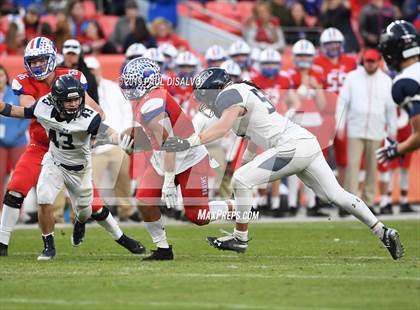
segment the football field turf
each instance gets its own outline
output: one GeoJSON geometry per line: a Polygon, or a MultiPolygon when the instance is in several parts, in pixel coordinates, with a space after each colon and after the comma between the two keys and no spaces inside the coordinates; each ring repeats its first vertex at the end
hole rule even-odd
{"type": "MultiPolygon", "coordinates": [[[[250,233],[253,239],[246,254],[222,252],[208,246],[204,240],[207,235],[220,235],[219,228],[230,230],[232,225],[211,225],[203,228],[190,225],[175,225],[166,227],[170,243],[174,245],[175,260],[170,262],[141,262],[140,258],[129,254],[121,248],[100,228],[88,226],[85,242],[80,248],[73,248],[70,244],[70,229],[56,229],[56,240],[57,256],[53,261],[36,262],[36,257],[42,248],[39,231],[34,229],[28,230],[17,230],[13,235],[8,257],[0,257],[0,309],[212,309],[349,310],[411,310],[420,309],[420,221],[416,220],[387,221],[388,225],[399,229],[407,254],[402,261],[393,261],[379,241],[360,222],[286,223],[264,223],[252,225],[250,233]]],[[[125,227],[126,234],[140,239],[150,249],[151,243],[143,224],[136,226],[125,227]]]]}

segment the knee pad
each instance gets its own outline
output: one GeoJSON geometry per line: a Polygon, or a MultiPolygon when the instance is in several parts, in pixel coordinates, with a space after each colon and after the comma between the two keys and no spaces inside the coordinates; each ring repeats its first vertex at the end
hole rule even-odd
{"type": "Polygon", "coordinates": [[[99,221],[103,221],[107,218],[110,213],[108,208],[104,207],[103,207],[101,212],[93,214],[91,216],[94,220],[99,221]]]}
{"type": "Polygon", "coordinates": [[[20,193],[12,191],[7,191],[4,198],[4,204],[12,208],[21,209],[24,200],[24,196],[20,193]]]}
{"type": "Polygon", "coordinates": [[[205,225],[209,223],[209,220],[204,217],[205,218],[199,218],[199,214],[202,215],[202,214],[207,215],[209,211],[208,208],[191,207],[187,207],[186,209],[185,207],[185,215],[191,223],[193,223],[199,226],[201,226],[205,225]]]}
{"type": "Polygon", "coordinates": [[[80,208],[77,210],[77,216],[78,220],[82,223],[84,223],[90,218],[92,214],[92,210],[90,206],[86,206],[82,207],[78,207],[80,208]]]}

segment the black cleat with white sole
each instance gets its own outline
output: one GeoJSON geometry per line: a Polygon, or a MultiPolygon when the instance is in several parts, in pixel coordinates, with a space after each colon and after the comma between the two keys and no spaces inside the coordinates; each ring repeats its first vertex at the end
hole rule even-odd
{"type": "Polygon", "coordinates": [[[246,250],[248,246],[248,242],[242,241],[238,239],[232,235],[226,235],[228,236],[218,237],[207,237],[207,240],[210,245],[220,250],[225,250],[234,251],[238,253],[244,253],[246,250]]]}
{"type": "Polygon", "coordinates": [[[383,243],[390,253],[393,259],[397,260],[403,257],[404,253],[404,248],[400,240],[399,233],[395,229],[384,227],[384,232],[382,240],[383,243]]]}
{"type": "Polygon", "coordinates": [[[169,248],[159,248],[159,246],[156,250],[152,250],[152,254],[150,256],[143,258],[143,261],[157,261],[172,260],[174,259],[173,250],[172,252],[172,247],[170,244],[169,248]]]}
{"type": "Polygon", "coordinates": [[[37,260],[39,261],[50,260],[54,258],[56,254],[55,246],[54,242],[54,238],[52,234],[46,236],[42,236],[43,241],[44,245],[44,249],[38,257],[37,260]]]}
{"type": "Polygon", "coordinates": [[[117,240],[116,241],[117,243],[125,248],[129,251],[134,254],[144,254],[146,251],[146,249],[140,242],[133,239],[124,234],[117,240]]]}
{"type": "Polygon", "coordinates": [[[0,256],[8,256],[8,245],[6,244],[0,243],[0,256]]]}
{"type": "Polygon", "coordinates": [[[80,246],[83,241],[85,234],[85,227],[86,225],[87,224],[79,222],[76,218],[73,228],[73,232],[71,238],[71,244],[75,247],[76,247],[80,246]]]}

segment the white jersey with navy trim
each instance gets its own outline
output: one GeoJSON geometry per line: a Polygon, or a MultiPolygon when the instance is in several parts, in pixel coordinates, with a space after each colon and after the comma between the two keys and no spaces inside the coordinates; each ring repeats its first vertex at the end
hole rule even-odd
{"type": "Polygon", "coordinates": [[[234,105],[242,106],[247,110],[246,114],[235,121],[233,128],[233,132],[237,135],[247,138],[263,149],[268,149],[293,139],[305,139],[314,137],[310,132],[296,124],[279,114],[271,103],[262,92],[255,87],[246,83],[235,83],[222,90],[218,96],[215,103],[215,113],[216,117],[220,118],[224,110],[234,105]]]}
{"type": "Polygon", "coordinates": [[[68,122],[59,118],[58,113],[54,107],[49,96],[47,95],[40,98],[32,107],[32,111],[33,115],[37,120],[45,129],[50,140],[49,151],[54,161],[60,164],[71,166],[83,165],[85,166],[89,164],[91,159],[90,140],[92,135],[96,135],[101,123],[101,118],[97,112],[88,107],[85,107],[81,116],[68,122]]]}
{"type": "Polygon", "coordinates": [[[402,70],[400,74],[396,76],[393,82],[392,91],[392,96],[395,103],[406,110],[410,118],[420,114],[420,61],[413,64],[402,70]]]}

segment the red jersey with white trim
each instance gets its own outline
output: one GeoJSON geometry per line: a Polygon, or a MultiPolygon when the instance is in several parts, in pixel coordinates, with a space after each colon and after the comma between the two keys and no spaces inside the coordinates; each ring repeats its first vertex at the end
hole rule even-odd
{"type": "Polygon", "coordinates": [[[300,106],[296,114],[294,121],[314,134],[317,138],[323,150],[327,146],[330,140],[334,135],[335,131],[334,128],[334,124],[329,121],[329,115],[323,110],[321,111],[317,105],[315,99],[315,90],[310,88],[309,79],[314,77],[318,83],[325,86],[325,82],[322,67],[314,66],[308,71],[307,75],[303,75],[299,70],[295,69],[289,70],[289,74],[293,83],[293,86],[300,100],[300,106]]]}
{"type": "Polygon", "coordinates": [[[343,85],[345,79],[348,72],[355,70],[357,66],[356,60],[352,57],[345,54],[340,55],[338,59],[337,63],[333,63],[326,55],[320,54],[314,60],[314,64],[319,66],[323,69],[324,73],[324,78],[326,82],[326,90],[333,92],[338,94],[340,90],[343,85]]]}
{"type": "MultiPolygon", "coordinates": [[[[161,125],[168,131],[170,136],[177,136],[184,139],[190,137],[195,131],[191,120],[182,110],[174,98],[170,95],[168,91],[163,88],[158,88],[151,91],[136,103],[134,109],[135,120],[142,126],[152,145],[153,149],[153,155],[150,161],[158,174],[164,175],[164,151],[160,151],[160,146],[153,133],[149,128],[148,125],[153,119],[163,112],[166,112],[168,116],[165,120],[169,118],[169,122],[162,121],[161,125]]],[[[198,146],[183,152],[176,153],[176,173],[178,174],[190,168],[202,160],[207,154],[205,146],[198,146]]]]}
{"type": "MultiPolygon", "coordinates": [[[[27,72],[20,74],[19,73],[12,83],[12,89],[16,95],[30,95],[36,100],[47,94],[51,92],[51,86],[30,76],[27,72]]],[[[30,141],[31,144],[36,144],[46,146],[48,147],[49,141],[45,129],[34,118],[31,122],[29,127],[30,141]]],[[[87,88],[87,81],[83,73],[77,70],[65,68],[57,68],[54,72],[56,78],[63,75],[69,74],[73,76],[81,82],[86,90],[87,88]]]]}
{"type": "Polygon", "coordinates": [[[270,101],[276,108],[277,112],[283,114],[288,110],[283,101],[284,96],[288,90],[292,88],[292,83],[289,75],[285,71],[281,71],[275,78],[270,78],[266,77],[260,73],[258,73],[253,77],[252,82],[262,89],[268,97],[270,101]]]}

